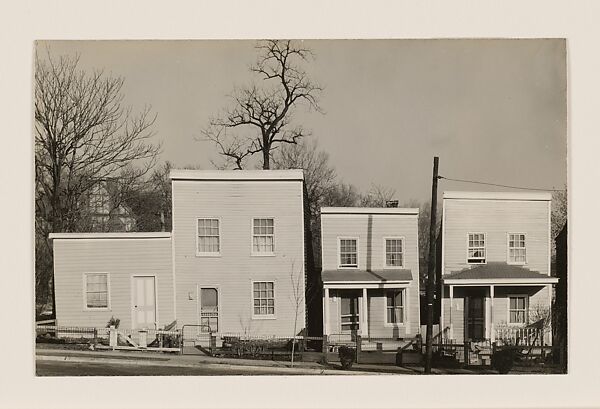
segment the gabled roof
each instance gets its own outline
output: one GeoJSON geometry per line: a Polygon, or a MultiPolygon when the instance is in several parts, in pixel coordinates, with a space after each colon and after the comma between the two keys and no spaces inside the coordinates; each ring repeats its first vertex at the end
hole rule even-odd
{"type": "Polygon", "coordinates": [[[546,274],[531,270],[519,265],[513,265],[503,262],[488,262],[488,263],[468,268],[443,275],[442,280],[446,283],[459,283],[462,281],[474,281],[491,282],[495,280],[499,282],[516,281],[521,281],[525,280],[529,282],[539,281],[540,283],[551,282],[556,282],[557,279],[546,274]]]}
{"type": "Polygon", "coordinates": [[[199,170],[177,169],[170,170],[170,180],[230,180],[234,181],[249,180],[303,180],[303,169],[275,170],[199,170]]]}
{"type": "Polygon", "coordinates": [[[412,271],[408,269],[390,269],[388,270],[379,270],[375,271],[367,270],[326,270],[322,271],[321,275],[323,283],[330,282],[375,282],[379,283],[386,282],[412,281],[412,271]]]}

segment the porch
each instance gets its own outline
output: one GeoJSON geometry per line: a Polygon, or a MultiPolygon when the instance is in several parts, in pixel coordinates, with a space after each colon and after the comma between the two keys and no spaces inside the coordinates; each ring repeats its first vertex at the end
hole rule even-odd
{"type": "Polygon", "coordinates": [[[405,345],[407,339],[412,339],[419,331],[418,312],[418,290],[411,288],[412,276],[411,270],[367,271],[348,271],[323,271],[323,333],[328,337],[330,345],[339,345],[355,343],[358,335],[361,339],[363,350],[394,350],[405,345]]]}
{"type": "Polygon", "coordinates": [[[447,339],[459,343],[468,342],[475,343],[487,341],[491,343],[519,345],[551,345],[551,337],[549,328],[552,287],[559,279],[520,267],[501,263],[489,263],[488,265],[471,268],[445,275],[442,280],[442,304],[440,321],[447,330],[446,335],[447,339]]]}

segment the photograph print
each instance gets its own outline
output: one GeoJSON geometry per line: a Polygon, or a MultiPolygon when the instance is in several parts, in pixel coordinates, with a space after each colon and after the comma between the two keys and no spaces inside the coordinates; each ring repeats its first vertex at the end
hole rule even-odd
{"type": "Polygon", "coordinates": [[[565,39],[259,40],[36,41],[34,48],[35,246],[35,355],[37,376],[272,375],[567,374],[567,44],[565,39]]]}

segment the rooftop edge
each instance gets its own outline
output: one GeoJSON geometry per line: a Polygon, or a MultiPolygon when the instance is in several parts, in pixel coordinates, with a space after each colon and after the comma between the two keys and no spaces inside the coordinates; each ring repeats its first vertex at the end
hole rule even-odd
{"type": "Polygon", "coordinates": [[[304,180],[303,169],[275,170],[198,170],[176,169],[172,169],[169,176],[171,180],[304,180]]]}

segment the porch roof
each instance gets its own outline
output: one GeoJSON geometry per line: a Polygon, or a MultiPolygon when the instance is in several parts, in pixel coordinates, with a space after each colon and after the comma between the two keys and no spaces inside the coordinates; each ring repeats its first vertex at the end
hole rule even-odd
{"type": "Polygon", "coordinates": [[[378,270],[374,271],[370,270],[326,270],[322,271],[321,275],[323,283],[356,282],[380,283],[393,282],[407,282],[413,279],[411,269],[390,269],[388,270],[378,270]]]}
{"type": "Polygon", "coordinates": [[[490,284],[509,284],[513,283],[534,284],[547,284],[559,282],[557,278],[532,270],[526,268],[520,265],[513,265],[503,262],[489,262],[486,264],[479,265],[450,273],[443,276],[442,281],[446,284],[469,284],[473,283],[490,284]]]}

